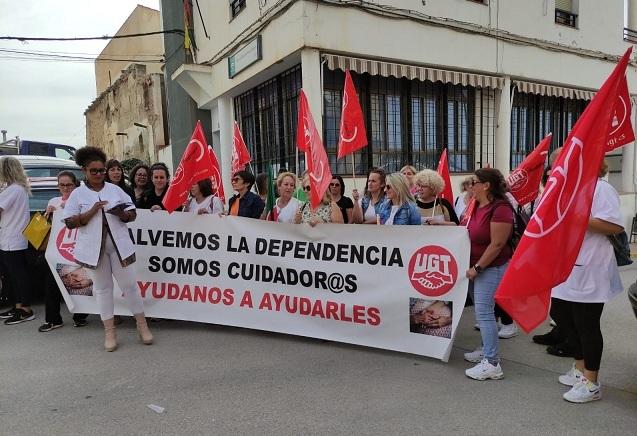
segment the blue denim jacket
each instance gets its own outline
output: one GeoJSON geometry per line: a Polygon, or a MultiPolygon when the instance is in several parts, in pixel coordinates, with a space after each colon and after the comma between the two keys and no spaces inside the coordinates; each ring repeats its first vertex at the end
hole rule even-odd
{"type": "MultiPolygon", "coordinates": [[[[421,216],[415,204],[411,202],[406,202],[399,208],[394,217],[393,221],[393,225],[421,225],[421,216]]],[[[391,200],[387,199],[381,203],[379,212],[381,224],[385,224],[391,213],[392,207],[391,200]]]]}
{"type": "MultiPolygon", "coordinates": [[[[364,216],[367,209],[370,206],[371,202],[371,198],[367,196],[363,196],[361,199],[361,205],[362,211],[364,216]]],[[[385,199],[384,197],[384,193],[383,193],[376,204],[374,206],[375,210],[375,214],[379,214],[380,212],[380,208],[382,204],[385,199]]]]}

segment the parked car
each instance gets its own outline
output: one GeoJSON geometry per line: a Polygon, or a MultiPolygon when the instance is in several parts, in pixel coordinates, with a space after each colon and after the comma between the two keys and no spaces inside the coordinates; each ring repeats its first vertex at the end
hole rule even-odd
{"type": "Polygon", "coordinates": [[[73,172],[79,180],[83,179],[83,174],[80,167],[73,161],[65,159],[43,156],[21,155],[13,156],[18,159],[24,168],[26,173],[29,178],[53,177],[55,178],[60,171],[65,170],[69,170],[73,172]]]}
{"type": "Polygon", "coordinates": [[[75,148],[71,146],[38,141],[22,140],[18,138],[2,142],[0,145],[0,155],[34,155],[61,158],[65,160],[74,160],[75,152],[75,148]]]}

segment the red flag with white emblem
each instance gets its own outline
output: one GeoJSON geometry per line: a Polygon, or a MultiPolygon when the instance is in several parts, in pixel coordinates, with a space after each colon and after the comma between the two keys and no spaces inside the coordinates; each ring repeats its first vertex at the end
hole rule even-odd
{"type": "Polygon", "coordinates": [[[329,161],[308,105],[307,99],[302,89],[299,96],[298,124],[297,135],[297,145],[300,150],[305,152],[307,168],[309,173],[311,191],[310,198],[310,202],[313,208],[318,207],[331,182],[332,176],[329,161]]]}
{"type": "Polygon", "coordinates": [[[439,161],[437,169],[438,174],[442,177],[445,184],[443,191],[438,196],[445,199],[451,204],[455,203],[454,202],[453,194],[451,185],[449,167],[448,163],[447,148],[444,148],[439,161]]]}
{"type": "Polygon", "coordinates": [[[236,172],[244,170],[246,165],[251,161],[251,157],[248,150],[243,138],[239,127],[237,122],[235,120],[234,125],[233,141],[232,162],[232,174],[233,176],[236,172]]]}
{"type": "Polygon", "coordinates": [[[523,161],[507,178],[507,183],[512,195],[520,206],[523,206],[537,198],[539,194],[539,189],[544,170],[544,166],[552,138],[552,133],[545,137],[523,161]]]}
{"type": "Polygon", "coordinates": [[[162,202],[163,206],[167,211],[171,212],[183,205],[188,196],[191,186],[197,182],[213,175],[212,163],[210,156],[206,139],[200,122],[198,120],[190,141],[183,155],[162,202]]]}
{"type": "Polygon", "coordinates": [[[570,133],[547,181],[541,201],[529,222],[498,288],[495,297],[498,304],[528,333],[545,320],[548,313],[551,289],[566,280],[571,272],[579,252],[589,222],[592,200],[605,150],[616,103],[632,49],[630,47],[581,116],[570,133]]]}
{"type": "Polygon", "coordinates": [[[338,147],[338,154],[337,158],[339,159],[364,147],[368,144],[363,114],[357,93],[350,74],[349,69],[345,73],[345,80],[343,97],[342,102],[342,110],[340,128],[340,137],[338,147]]]}
{"type": "Polygon", "coordinates": [[[608,137],[606,152],[608,152],[634,141],[635,136],[631,121],[631,105],[626,78],[624,76],[620,83],[619,94],[615,107],[613,116],[611,120],[611,127],[608,137]]]}
{"type": "Polygon", "coordinates": [[[217,158],[213,148],[209,146],[208,148],[212,167],[212,176],[210,177],[213,187],[214,195],[220,198],[225,203],[225,194],[222,181],[220,166],[217,158]]]}

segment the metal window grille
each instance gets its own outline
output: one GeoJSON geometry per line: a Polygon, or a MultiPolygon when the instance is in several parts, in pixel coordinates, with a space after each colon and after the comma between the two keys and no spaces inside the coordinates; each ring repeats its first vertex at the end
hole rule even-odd
{"type": "MultiPolygon", "coordinates": [[[[298,107],[298,94],[301,88],[301,67],[299,65],[234,98],[235,118],[239,124],[245,141],[253,159],[252,165],[255,173],[267,171],[267,165],[273,165],[275,172],[283,168],[297,173],[296,156],[296,132],[298,107]]],[[[304,157],[301,153],[299,157],[300,168],[304,168],[304,157]]]]}
{"type": "Polygon", "coordinates": [[[623,37],[624,41],[625,41],[633,43],[637,43],[637,31],[628,28],[624,28],[623,37]]]}
{"type": "MultiPolygon", "coordinates": [[[[351,73],[358,92],[366,123],[369,145],[355,154],[356,174],[365,174],[370,167],[379,166],[390,172],[398,171],[402,166],[409,163],[419,168],[435,168],[443,148],[448,147],[450,168],[452,172],[472,172],[476,163],[492,162],[495,152],[495,94],[493,90],[415,80],[351,73]]],[[[336,161],[339,133],[344,73],[338,70],[334,71],[325,68],[324,73],[324,139],[334,174],[349,175],[352,171],[350,157],[336,161]]]]}
{"type": "Polygon", "coordinates": [[[559,9],[555,8],[555,23],[556,23],[575,28],[577,25],[577,19],[578,15],[569,11],[559,9]]]}
{"type": "Polygon", "coordinates": [[[515,169],[522,161],[527,154],[549,133],[553,132],[551,151],[563,144],[573,126],[588,104],[588,100],[568,99],[561,97],[553,97],[524,93],[514,93],[511,117],[511,169],[515,169]]]}
{"type": "Polygon", "coordinates": [[[231,17],[233,18],[241,12],[246,6],[246,0],[229,0],[230,9],[231,17]]]}

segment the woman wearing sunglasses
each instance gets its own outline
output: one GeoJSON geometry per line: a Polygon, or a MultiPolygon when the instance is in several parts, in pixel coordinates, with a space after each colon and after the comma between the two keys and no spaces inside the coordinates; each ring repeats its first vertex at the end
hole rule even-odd
{"type": "Polygon", "coordinates": [[[229,199],[229,211],[228,215],[246,217],[259,219],[265,206],[264,201],[256,194],[250,191],[255,182],[255,176],[250,172],[243,170],[235,173],[231,180],[233,190],[238,192],[229,199]]]}
{"type": "MultiPolygon", "coordinates": [[[[60,305],[62,296],[55,280],[48,267],[45,289],[45,323],[38,328],[38,332],[47,332],[64,326],[60,311],[60,305]]],[[[79,182],[73,172],[69,171],[62,171],[57,176],[58,182],[58,186],[61,196],[55,197],[50,200],[45,211],[45,217],[49,218],[56,210],[63,209],[66,202],[75,188],[79,186],[79,182]]],[[[87,314],[77,313],[73,315],[74,327],[82,327],[86,325],[87,314]]]]}
{"type": "Polygon", "coordinates": [[[131,264],[135,262],[135,251],[126,223],[136,220],[136,210],[129,196],[118,186],[105,182],[106,166],[106,157],[103,151],[95,147],[85,147],[77,150],[75,158],[85,175],[85,183],[71,193],[65,205],[63,217],[68,229],[78,229],[74,252],[75,262],[88,268],[93,282],[93,287],[105,331],[104,347],[106,351],[114,351],[117,347],[114,320],[114,301],[113,297],[114,277],[122,291],[129,308],[136,320],[138,333],[143,343],[149,345],[153,343],[153,337],[147,326],[142,299],[138,291],[134,272],[131,264]]]}
{"type": "Polygon", "coordinates": [[[345,190],[344,182],[342,177],[338,175],[334,175],[329,186],[329,193],[332,199],[338,206],[342,214],[344,223],[347,224],[352,222],[354,204],[351,198],[344,196],[345,190]]]}
{"type": "MultiPolygon", "coordinates": [[[[308,224],[313,227],[322,223],[332,223],[343,224],[343,216],[338,206],[331,200],[327,190],[317,208],[312,208],[312,207],[309,201],[303,204],[303,206],[296,212],[295,223],[300,224],[308,224]]],[[[306,194],[310,197],[311,188],[310,177],[311,176],[307,175],[303,178],[302,186],[306,194]]]]}
{"type": "Polygon", "coordinates": [[[421,221],[420,214],[416,206],[405,177],[399,173],[394,173],[386,176],[385,195],[385,199],[381,205],[379,214],[380,218],[380,223],[384,225],[420,225],[421,221]]]}

